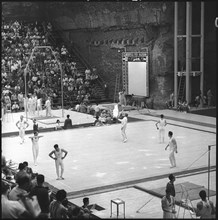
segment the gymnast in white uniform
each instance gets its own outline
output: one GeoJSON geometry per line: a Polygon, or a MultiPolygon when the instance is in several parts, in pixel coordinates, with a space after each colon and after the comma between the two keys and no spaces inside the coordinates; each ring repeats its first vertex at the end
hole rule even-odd
{"type": "Polygon", "coordinates": [[[164,143],[165,130],[165,126],[167,125],[166,119],[165,121],[164,116],[162,113],[160,116],[161,117],[157,123],[156,122],[156,126],[159,131],[159,141],[160,143],[164,143]]]}
{"type": "Polygon", "coordinates": [[[37,163],[37,160],[39,152],[39,147],[38,142],[40,137],[44,137],[42,136],[38,136],[38,132],[36,131],[35,130],[34,135],[33,137],[28,137],[31,139],[32,143],[32,148],[33,156],[34,164],[36,167],[37,163]]]}
{"type": "Polygon", "coordinates": [[[25,122],[23,118],[25,117],[22,115],[21,114],[20,119],[16,124],[17,128],[18,126],[19,131],[19,135],[21,139],[21,140],[20,144],[24,143],[25,131],[25,130],[29,125],[26,121],[25,122]]]}
{"type": "Polygon", "coordinates": [[[58,144],[55,144],[54,147],[55,150],[51,151],[49,155],[51,158],[55,160],[55,164],[57,177],[57,180],[60,180],[63,179],[61,180],[65,179],[63,177],[64,167],[63,160],[66,156],[68,152],[66,150],[59,148],[58,144]],[[59,177],[59,165],[61,168],[61,174],[59,177]],[[63,156],[62,157],[62,152],[66,154],[63,156]],[[55,157],[51,156],[54,154],[55,157]]]}

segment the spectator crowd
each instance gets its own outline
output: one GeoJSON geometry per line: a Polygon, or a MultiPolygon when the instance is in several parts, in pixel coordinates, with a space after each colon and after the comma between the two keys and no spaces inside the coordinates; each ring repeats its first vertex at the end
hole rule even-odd
{"type": "Polygon", "coordinates": [[[6,160],[4,156],[2,156],[2,176],[1,189],[2,217],[3,219],[20,218],[37,218],[41,219],[56,218],[66,218],[70,219],[75,218],[83,219],[92,218],[91,211],[93,207],[88,206],[89,204],[89,198],[85,197],[83,200],[84,205],[80,207],[74,205],[67,200],[67,194],[64,189],[58,190],[51,189],[45,181],[45,176],[42,174],[34,173],[32,169],[28,166],[28,162],[26,161],[18,165],[18,169],[12,167],[6,160]]]}
{"type": "Polygon", "coordinates": [[[1,67],[2,77],[2,94],[1,99],[4,112],[7,110],[17,111],[22,110],[26,107],[28,111],[34,113],[36,112],[30,109],[33,101],[36,111],[36,103],[39,98],[44,106],[47,97],[51,98],[52,105],[56,107],[61,104],[61,78],[62,78],[63,84],[64,103],[70,104],[74,102],[79,103],[84,102],[88,103],[90,99],[96,99],[96,87],[95,82],[98,77],[95,67],[91,70],[87,68],[85,71],[78,70],[76,63],[67,49],[64,45],[57,46],[52,43],[51,37],[53,29],[51,23],[41,22],[33,22],[28,23],[15,21],[9,24],[3,23],[2,26],[2,63],[1,67]],[[33,49],[36,46],[41,46],[43,47],[33,49]],[[25,83],[26,85],[26,96],[25,98],[25,83]],[[61,68],[62,70],[62,75],[63,77],[61,77],[61,68]]]}

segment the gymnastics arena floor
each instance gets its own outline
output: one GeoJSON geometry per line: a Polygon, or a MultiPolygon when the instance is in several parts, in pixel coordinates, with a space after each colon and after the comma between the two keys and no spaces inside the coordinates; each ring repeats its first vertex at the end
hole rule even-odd
{"type": "MultiPolygon", "coordinates": [[[[34,167],[33,163],[32,146],[30,138],[31,134],[26,134],[25,143],[20,145],[20,140],[17,135],[2,137],[2,152],[7,158],[19,163],[19,162],[28,161],[34,172],[45,174],[45,181],[52,185],[58,189],[65,189],[71,199],[79,198],[101,190],[106,191],[113,188],[115,190],[124,187],[132,186],[137,183],[142,183],[148,179],[153,180],[160,178],[167,177],[171,173],[178,174],[188,172],[195,169],[206,169],[208,166],[208,145],[212,145],[210,152],[210,163],[211,167],[216,167],[216,123],[213,118],[202,116],[190,116],[190,114],[179,113],[168,110],[157,111],[153,114],[147,114],[146,110],[140,112],[136,110],[128,112],[129,116],[140,120],[129,122],[127,126],[127,134],[128,140],[125,144],[121,140],[120,124],[115,124],[107,126],[97,127],[90,126],[58,131],[40,132],[43,137],[39,139],[39,148],[38,165],[34,167]],[[64,160],[64,180],[56,180],[55,163],[48,155],[53,149],[54,144],[58,144],[62,148],[68,151],[68,155],[64,160]],[[175,137],[178,145],[178,154],[176,154],[177,168],[170,168],[169,157],[168,159],[169,151],[163,150],[168,142],[167,131],[173,131],[175,137]],[[159,143],[157,130],[155,124],[158,119],[160,114],[164,114],[168,123],[165,130],[165,143],[159,143]],[[204,125],[198,124],[200,120],[204,125]]],[[[3,122],[5,131],[11,126],[15,130],[13,126],[19,118],[19,113],[7,121],[3,122]]],[[[82,118],[81,113],[74,112],[66,110],[62,119],[69,113],[73,121],[80,117],[82,118]]],[[[94,121],[93,116],[84,114],[84,122],[89,122],[94,121]]],[[[52,123],[50,119],[46,126],[54,126],[56,119],[55,117],[52,123]]],[[[61,117],[60,110],[56,110],[60,112],[53,113],[59,118],[61,117]]],[[[31,128],[32,127],[31,120],[28,120],[31,128]]],[[[43,130],[43,122],[41,125],[43,130]]]]}

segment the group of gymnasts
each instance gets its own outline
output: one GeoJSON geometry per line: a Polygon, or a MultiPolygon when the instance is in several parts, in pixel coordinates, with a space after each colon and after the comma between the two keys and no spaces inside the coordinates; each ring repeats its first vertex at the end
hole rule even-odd
{"type": "MultiPolygon", "coordinates": [[[[63,176],[64,169],[63,160],[66,156],[68,152],[66,150],[59,148],[57,144],[54,145],[54,149],[49,155],[50,157],[55,160],[55,164],[57,176],[57,180],[64,179],[63,176]],[[59,165],[61,168],[61,173],[59,176],[59,165]],[[62,156],[62,153],[64,153],[64,156],[62,156]]],[[[33,131],[34,135],[28,138],[30,138],[32,142],[32,148],[34,165],[36,166],[37,164],[37,160],[39,152],[39,143],[38,145],[39,139],[44,136],[39,135],[38,126],[37,122],[36,124],[36,119],[33,119],[33,131]]],[[[128,114],[123,112],[120,114],[119,112],[118,105],[116,105],[115,104],[113,113],[121,123],[121,130],[122,142],[125,143],[127,142],[127,137],[126,132],[128,120],[128,114]]],[[[174,137],[173,138],[173,133],[174,132],[170,131],[168,133],[169,141],[165,149],[166,151],[169,147],[169,157],[170,163],[172,168],[176,167],[175,153],[178,153],[177,148],[177,143],[174,137]]],[[[155,125],[158,130],[159,134],[159,143],[164,143],[165,129],[165,128],[167,124],[166,119],[165,119],[163,114],[161,114],[159,120],[158,120],[155,125]]],[[[28,122],[24,120],[24,116],[22,114],[19,121],[16,124],[19,130],[19,135],[21,139],[21,144],[24,143],[25,131],[25,129],[29,126],[28,122]]]]}
{"type": "MultiPolygon", "coordinates": [[[[27,96],[24,100],[24,104],[25,112],[27,112],[31,115],[35,115],[36,110],[39,117],[43,109],[42,104],[42,98],[37,98],[37,96],[33,94],[28,98],[27,96]]],[[[47,97],[47,101],[46,99],[44,107],[46,110],[46,116],[52,116],[51,111],[51,98],[49,97],[47,97]]]]}
{"type": "MultiPolygon", "coordinates": [[[[59,148],[58,144],[55,144],[54,146],[54,150],[49,153],[49,156],[53,159],[55,160],[55,165],[57,177],[57,180],[62,180],[64,179],[63,175],[64,171],[64,167],[63,160],[66,156],[68,152],[62,148],[59,148]],[[61,173],[59,173],[59,166],[61,169],[61,173]],[[63,154],[64,152],[64,156],[63,154]]],[[[37,160],[39,152],[39,138],[44,137],[41,135],[39,135],[38,128],[38,124],[36,123],[36,119],[33,119],[33,134],[35,134],[31,137],[28,137],[31,139],[32,143],[32,149],[34,165],[37,166],[37,160]]],[[[19,130],[19,135],[21,139],[20,145],[21,144],[23,144],[25,140],[25,129],[30,126],[28,122],[24,120],[24,116],[22,115],[21,114],[20,119],[16,124],[19,130]]]]}

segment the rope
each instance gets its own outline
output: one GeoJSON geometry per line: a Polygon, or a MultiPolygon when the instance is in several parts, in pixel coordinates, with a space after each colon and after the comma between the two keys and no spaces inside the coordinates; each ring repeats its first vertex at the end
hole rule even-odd
{"type": "Polygon", "coordinates": [[[140,210],[152,200],[153,200],[154,196],[148,200],[143,206],[139,208],[136,212],[139,213],[139,209],[140,210]]]}
{"type": "Polygon", "coordinates": [[[208,150],[204,153],[198,158],[190,165],[184,170],[187,170],[196,162],[203,156],[207,153],[208,153],[209,150],[208,150]]]}

